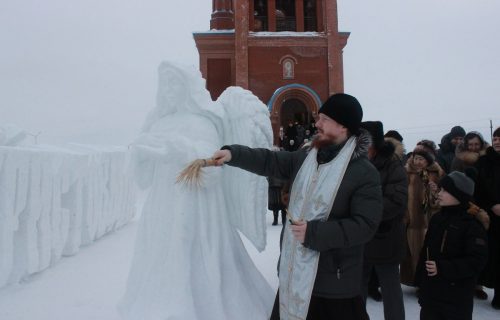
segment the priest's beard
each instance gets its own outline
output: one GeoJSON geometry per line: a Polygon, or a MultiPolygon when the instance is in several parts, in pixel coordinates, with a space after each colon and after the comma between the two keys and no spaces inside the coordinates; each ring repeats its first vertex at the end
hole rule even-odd
{"type": "Polygon", "coordinates": [[[312,144],[311,143],[312,148],[321,149],[334,145],[335,145],[334,139],[330,137],[322,138],[319,137],[319,135],[317,135],[313,137],[312,144]]]}

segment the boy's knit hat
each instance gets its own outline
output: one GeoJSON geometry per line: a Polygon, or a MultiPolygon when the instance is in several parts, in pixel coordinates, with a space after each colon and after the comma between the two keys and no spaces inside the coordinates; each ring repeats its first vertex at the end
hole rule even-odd
{"type": "Polygon", "coordinates": [[[462,204],[468,204],[472,199],[474,191],[474,187],[475,183],[470,177],[463,173],[458,171],[454,171],[442,178],[439,184],[440,186],[458,200],[462,204]]]}

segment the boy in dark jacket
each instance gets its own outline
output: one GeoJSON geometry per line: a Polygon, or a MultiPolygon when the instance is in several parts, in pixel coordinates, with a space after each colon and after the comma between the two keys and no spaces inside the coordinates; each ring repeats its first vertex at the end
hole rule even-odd
{"type": "Polygon", "coordinates": [[[420,289],[419,302],[421,306],[420,320],[447,319],[472,319],[474,289],[479,275],[487,260],[487,247],[486,232],[483,226],[471,215],[466,212],[474,191],[474,181],[462,173],[454,171],[442,179],[440,183],[441,190],[438,195],[438,200],[442,210],[433,216],[430,222],[417,268],[416,283],[420,289]]]}

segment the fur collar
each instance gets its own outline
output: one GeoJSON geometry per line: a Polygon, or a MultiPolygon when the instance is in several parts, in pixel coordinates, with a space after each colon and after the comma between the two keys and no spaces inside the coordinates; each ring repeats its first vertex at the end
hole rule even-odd
{"type": "Polygon", "coordinates": [[[405,147],[404,147],[403,143],[396,139],[389,137],[384,138],[385,142],[392,144],[395,148],[394,152],[396,156],[400,157],[399,158],[399,159],[403,159],[405,157],[406,153],[405,147]]]}
{"type": "MultiPolygon", "coordinates": [[[[429,172],[433,172],[440,176],[444,175],[444,172],[437,162],[436,161],[425,169],[429,172]]],[[[407,173],[415,174],[419,172],[413,163],[413,157],[409,157],[407,162],[405,166],[407,173]]]]}
{"type": "Polygon", "coordinates": [[[487,149],[489,145],[485,143],[485,146],[479,153],[466,150],[465,146],[463,143],[458,146],[457,146],[455,154],[456,158],[457,158],[465,163],[465,164],[470,166],[476,163],[480,156],[485,155],[487,149]]]}
{"type": "Polygon", "coordinates": [[[363,157],[367,157],[368,155],[368,150],[370,146],[372,143],[372,139],[370,134],[364,129],[360,129],[360,132],[358,136],[356,136],[356,146],[353,152],[352,159],[353,160],[363,157]]]}

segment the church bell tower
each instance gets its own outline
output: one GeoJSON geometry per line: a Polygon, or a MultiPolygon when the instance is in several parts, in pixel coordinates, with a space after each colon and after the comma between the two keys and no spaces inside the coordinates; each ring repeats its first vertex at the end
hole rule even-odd
{"type": "Polygon", "coordinates": [[[268,105],[270,112],[276,142],[280,128],[286,126],[289,121],[307,123],[313,121],[322,102],[331,94],[343,92],[343,60],[342,51],[347,42],[350,33],[338,31],[337,0],[213,0],[210,31],[193,33],[200,56],[200,68],[203,76],[207,81],[207,88],[215,100],[228,86],[240,86],[251,91],[268,105]]]}

